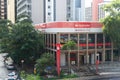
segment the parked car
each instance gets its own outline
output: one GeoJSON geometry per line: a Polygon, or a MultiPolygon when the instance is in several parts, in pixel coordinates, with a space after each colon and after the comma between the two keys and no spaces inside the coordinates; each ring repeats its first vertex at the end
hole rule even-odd
{"type": "Polygon", "coordinates": [[[6,68],[10,70],[13,69],[15,69],[15,67],[13,63],[8,63],[7,65],[6,63],[6,68]]]}
{"type": "Polygon", "coordinates": [[[15,69],[15,67],[13,63],[13,61],[11,57],[7,57],[5,61],[4,62],[7,69],[15,69]]]}
{"type": "Polygon", "coordinates": [[[14,71],[10,73],[9,73],[7,77],[7,80],[17,80],[18,76],[14,71]]]}

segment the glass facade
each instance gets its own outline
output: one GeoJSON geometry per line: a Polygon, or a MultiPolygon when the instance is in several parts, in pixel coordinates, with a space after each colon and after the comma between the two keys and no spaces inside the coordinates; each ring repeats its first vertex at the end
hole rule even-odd
{"type": "Polygon", "coordinates": [[[97,33],[97,48],[99,49],[103,48],[103,34],[99,33],[98,35],[97,33]]]}
{"type": "Polygon", "coordinates": [[[68,34],[60,34],[60,42],[61,44],[65,44],[68,40],[68,34]]]}
{"type": "Polygon", "coordinates": [[[80,34],[79,37],[79,45],[80,49],[86,49],[87,38],[86,34],[80,34]]]}
{"type": "MultiPolygon", "coordinates": [[[[71,40],[73,40],[76,44],[77,45],[79,46],[78,49],[74,50],[71,50],[70,55],[70,60],[71,64],[76,64],[78,63],[77,59],[78,59],[77,53],[78,54],[79,52],[80,56],[78,56],[83,58],[79,60],[81,60],[80,62],[85,63],[86,59],[85,61],[86,57],[85,57],[87,53],[89,56],[88,62],[91,64],[95,63],[94,60],[95,54],[97,54],[97,59],[98,57],[99,61],[103,61],[103,60],[105,56],[105,61],[110,61],[111,59],[112,53],[110,39],[107,37],[103,36],[103,34],[101,33],[61,33],[51,34],[47,33],[46,35],[45,33],[45,44],[47,48],[48,51],[48,48],[50,52],[51,51],[51,49],[53,54],[55,49],[56,51],[56,44],[59,43],[60,43],[61,47],[68,41],[71,40]],[[103,58],[103,53],[105,53],[105,55],[103,58]]],[[[65,56],[64,54],[65,58],[65,61],[68,62],[68,52],[65,50],[61,50],[61,54],[62,53],[64,52],[65,56]]],[[[114,55],[113,53],[113,57],[116,57],[112,60],[118,60],[119,58],[117,53],[118,53],[117,51],[113,51],[114,55]]],[[[68,64],[67,62],[66,64],[68,64]]]]}
{"type": "Polygon", "coordinates": [[[95,47],[95,34],[88,34],[88,48],[90,49],[94,49],[95,47]]]}

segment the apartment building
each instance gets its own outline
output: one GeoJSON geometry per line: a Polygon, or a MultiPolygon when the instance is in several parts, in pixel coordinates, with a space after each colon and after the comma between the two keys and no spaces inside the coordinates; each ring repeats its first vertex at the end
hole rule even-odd
{"type": "Polygon", "coordinates": [[[15,23],[16,17],[16,0],[7,0],[7,19],[11,21],[13,23],[15,23]]]}
{"type": "Polygon", "coordinates": [[[0,19],[7,19],[7,0],[0,0],[0,19]]]}
{"type": "Polygon", "coordinates": [[[85,11],[84,7],[85,5],[84,0],[34,0],[36,1],[32,0],[17,0],[17,16],[21,15],[22,14],[28,14],[31,18],[33,22],[33,24],[35,24],[47,22],[62,21],[84,21],[84,17],[85,11]]]}

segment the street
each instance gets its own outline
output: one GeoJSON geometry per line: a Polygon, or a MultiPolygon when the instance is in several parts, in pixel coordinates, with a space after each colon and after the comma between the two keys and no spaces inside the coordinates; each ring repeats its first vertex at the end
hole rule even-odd
{"type": "Polygon", "coordinates": [[[0,80],[5,80],[9,72],[11,72],[11,70],[7,70],[5,66],[3,60],[5,59],[1,56],[4,54],[0,54],[0,80]]]}

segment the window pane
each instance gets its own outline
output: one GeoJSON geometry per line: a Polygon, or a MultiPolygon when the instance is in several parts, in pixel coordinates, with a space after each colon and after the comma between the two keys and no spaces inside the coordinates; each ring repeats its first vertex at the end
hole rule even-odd
{"type": "Polygon", "coordinates": [[[95,34],[88,34],[88,48],[90,49],[94,49],[95,47],[95,34]]]}
{"type": "Polygon", "coordinates": [[[103,48],[103,34],[101,33],[99,34],[97,34],[97,48],[103,48]]]}
{"type": "Polygon", "coordinates": [[[67,42],[68,40],[68,34],[60,34],[60,43],[63,44],[67,42]]]}
{"type": "Polygon", "coordinates": [[[86,34],[80,34],[79,37],[80,49],[86,49],[86,34]]]}

